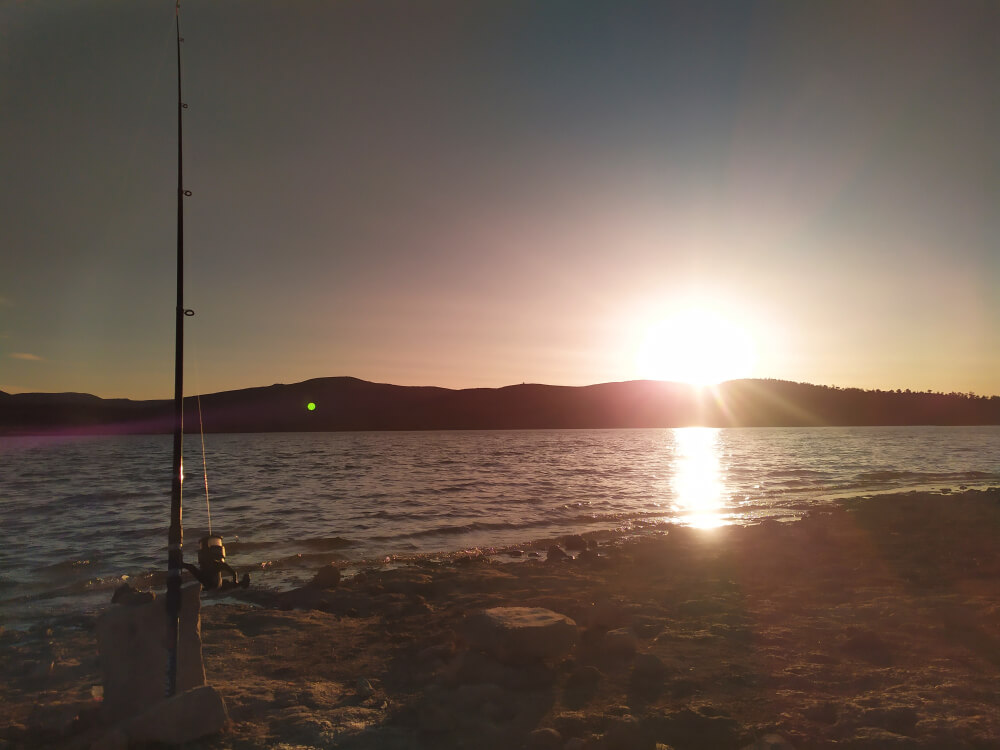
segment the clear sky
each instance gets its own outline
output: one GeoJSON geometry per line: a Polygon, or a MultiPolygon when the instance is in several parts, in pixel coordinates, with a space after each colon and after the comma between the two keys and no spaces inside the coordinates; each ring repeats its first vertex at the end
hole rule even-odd
{"type": "MultiPolygon", "coordinates": [[[[649,377],[690,380],[753,376],[844,386],[1000,393],[1000,5],[995,2],[587,2],[583,0],[187,0],[181,11],[185,92],[186,283],[189,394],[339,375],[407,385],[500,386],[523,381],[575,385],[649,377]]],[[[81,391],[108,397],[167,398],[172,392],[176,163],[173,0],[0,0],[0,390],[81,391]]]]}

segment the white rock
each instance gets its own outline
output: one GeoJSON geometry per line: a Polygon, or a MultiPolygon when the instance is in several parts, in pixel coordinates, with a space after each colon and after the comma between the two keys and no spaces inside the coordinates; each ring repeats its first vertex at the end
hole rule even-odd
{"type": "MultiPolygon", "coordinates": [[[[137,605],[114,604],[99,616],[96,627],[103,688],[102,716],[109,723],[114,723],[141,713],[164,699],[167,655],[165,645],[167,625],[165,597],[161,597],[149,603],[137,605]]],[[[206,684],[200,633],[200,584],[194,583],[182,587],[177,664],[177,693],[206,684]]]]}
{"type": "Polygon", "coordinates": [[[577,639],[577,627],[575,622],[567,616],[542,608],[520,607],[497,607],[470,615],[463,623],[463,634],[472,648],[488,653],[502,661],[512,661],[517,662],[536,659],[557,658],[566,654],[573,648],[577,639]]]}

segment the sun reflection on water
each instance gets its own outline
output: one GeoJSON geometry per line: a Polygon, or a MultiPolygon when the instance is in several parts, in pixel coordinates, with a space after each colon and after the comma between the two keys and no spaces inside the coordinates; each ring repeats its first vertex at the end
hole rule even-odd
{"type": "Polygon", "coordinates": [[[676,506],[682,522],[700,528],[713,528],[723,525],[724,488],[719,455],[719,430],[715,428],[692,427],[675,429],[673,433],[675,445],[675,456],[673,486],[676,506]]]}

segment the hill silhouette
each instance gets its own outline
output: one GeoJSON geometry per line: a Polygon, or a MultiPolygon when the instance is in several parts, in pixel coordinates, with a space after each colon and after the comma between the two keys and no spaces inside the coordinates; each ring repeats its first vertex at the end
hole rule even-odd
{"type": "MultiPolygon", "coordinates": [[[[349,377],[327,378],[201,395],[203,421],[206,432],[234,432],[616,428],[704,426],[963,425],[1000,424],[1000,397],[969,394],[847,389],[776,380],[735,380],[705,390],[684,384],[654,381],[630,381],[578,387],[525,384],[497,388],[455,389],[378,384],[349,377]]],[[[170,400],[103,399],[84,393],[0,393],[0,434],[151,434],[172,432],[170,400]]],[[[198,430],[197,403],[193,395],[185,400],[185,421],[188,432],[198,430]]]]}

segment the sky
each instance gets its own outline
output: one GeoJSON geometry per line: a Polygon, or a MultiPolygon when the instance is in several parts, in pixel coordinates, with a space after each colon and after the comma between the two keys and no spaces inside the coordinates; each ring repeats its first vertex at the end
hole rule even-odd
{"type": "MultiPolygon", "coordinates": [[[[184,101],[185,279],[186,392],[201,393],[343,375],[403,385],[494,387],[524,382],[577,385],[645,378],[692,380],[763,377],[848,387],[1000,393],[1000,5],[994,2],[588,2],[584,0],[186,0],[181,10],[184,101]]],[[[104,397],[169,398],[173,391],[176,219],[176,56],[173,0],[0,0],[0,391],[88,392],[104,397]]]]}

